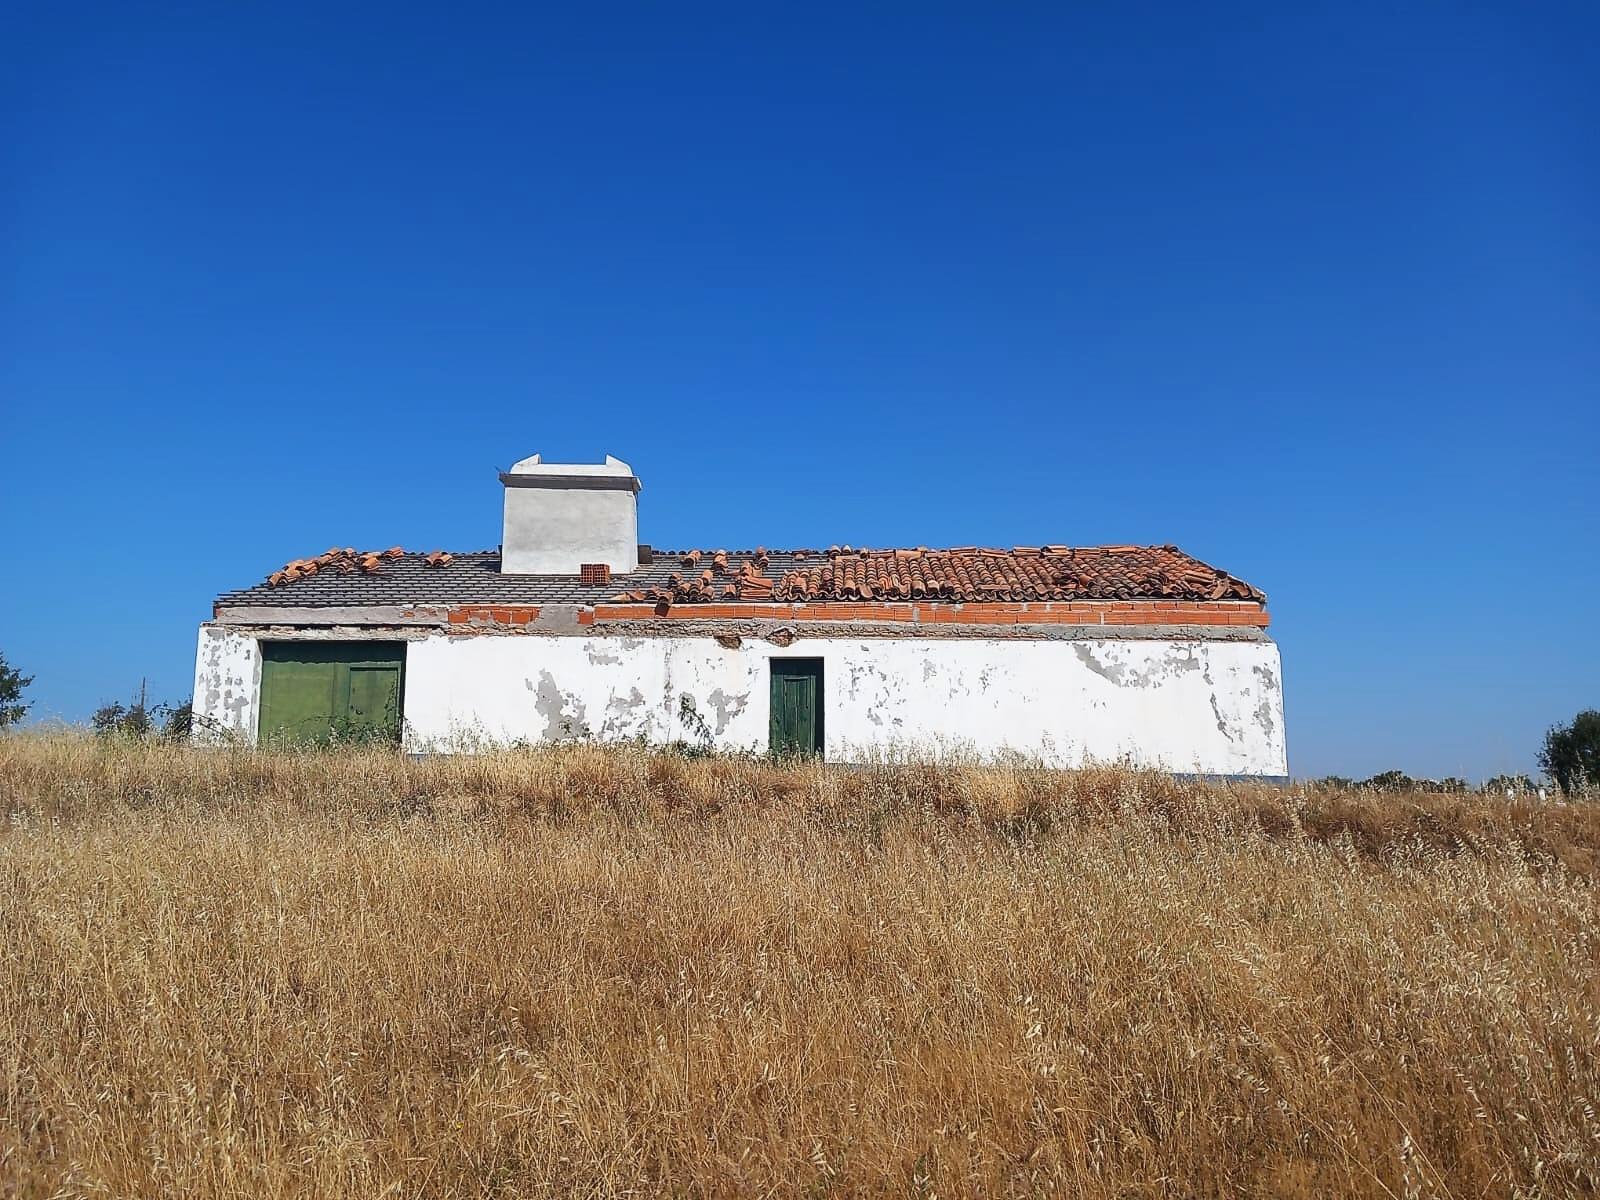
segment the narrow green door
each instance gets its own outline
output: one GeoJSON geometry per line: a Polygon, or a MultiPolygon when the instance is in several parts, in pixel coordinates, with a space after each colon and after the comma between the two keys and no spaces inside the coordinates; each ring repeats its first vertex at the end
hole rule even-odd
{"type": "Polygon", "coordinates": [[[400,740],[402,683],[405,646],[401,643],[339,642],[263,642],[259,738],[262,744],[323,744],[334,741],[396,741],[400,740]]]}
{"type": "Polygon", "coordinates": [[[822,669],[822,659],[775,659],[771,660],[771,702],[769,728],[769,746],[772,753],[778,755],[821,754],[824,748],[822,669]]]}

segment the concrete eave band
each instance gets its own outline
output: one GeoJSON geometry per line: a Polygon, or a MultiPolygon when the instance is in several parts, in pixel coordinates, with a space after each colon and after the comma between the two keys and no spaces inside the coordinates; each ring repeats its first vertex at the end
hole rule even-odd
{"type": "Polygon", "coordinates": [[[642,485],[637,477],[630,475],[545,475],[515,474],[504,472],[499,474],[499,481],[507,487],[571,490],[624,490],[636,493],[641,490],[642,485]]]}

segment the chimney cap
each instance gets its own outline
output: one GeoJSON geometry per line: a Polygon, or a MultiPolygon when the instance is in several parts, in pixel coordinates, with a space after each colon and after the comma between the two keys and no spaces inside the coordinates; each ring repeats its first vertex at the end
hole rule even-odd
{"type": "Polygon", "coordinates": [[[596,490],[626,490],[636,493],[643,487],[628,464],[608,453],[601,464],[586,463],[566,464],[544,462],[540,453],[515,462],[509,471],[499,472],[499,479],[507,487],[596,490]]]}

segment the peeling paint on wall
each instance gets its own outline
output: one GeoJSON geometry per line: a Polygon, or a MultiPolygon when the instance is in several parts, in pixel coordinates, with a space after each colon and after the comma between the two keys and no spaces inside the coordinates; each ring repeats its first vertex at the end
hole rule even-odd
{"type": "Polygon", "coordinates": [[[537,687],[531,679],[526,681],[527,688],[535,693],[535,710],[545,721],[542,737],[544,741],[558,741],[588,736],[589,731],[584,721],[585,705],[563,691],[549,671],[540,671],[537,687]]]}
{"type": "Polygon", "coordinates": [[[1230,742],[1234,740],[1233,735],[1228,728],[1219,700],[1213,691],[1209,698],[1212,711],[1215,717],[1217,729],[1230,742]]]}
{"type": "Polygon", "coordinates": [[[1167,643],[1164,650],[1153,659],[1142,651],[1136,643],[1115,642],[1102,645],[1076,643],[1073,647],[1075,655],[1087,668],[1117,687],[1150,688],[1186,672],[1201,670],[1202,666],[1193,644],[1167,643]]]}
{"type": "Polygon", "coordinates": [[[233,740],[254,743],[261,675],[259,643],[255,637],[213,625],[204,625],[199,632],[193,695],[194,715],[194,739],[200,742],[233,740]]]}
{"type": "MultiPolygon", "coordinates": [[[[968,639],[939,641],[804,638],[793,652],[823,658],[827,756],[838,761],[885,753],[966,752],[983,756],[1020,755],[1057,766],[1117,760],[1206,774],[1286,774],[1277,646],[1270,641],[1093,639],[1071,643],[968,639]]],[[[471,742],[557,739],[584,734],[586,713],[604,713],[597,737],[661,742],[696,738],[678,714],[684,695],[707,724],[717,748],[764,751],[767,741],[773,645],[756,639],[730,650],[709,634],[701,638],[605,638],[606,652],[592,658],[582,638],[454,639],[442,635],[409,645],[404,710],[411,749],[444,749],[471,742]]]]}
{"type": "MultiPolygon", "coordinates": [[[[1069,640],[802,637],[785,630],[788,653],[823,658],[828,757],[844,761],[886,753],[965,752],[984,756],[1017,755],[1055,765],[1117,760],[1204,773],[1281,775],[1287,771],[1278,647],[1267,638],[1191,637],[1129,639],[1114,634],[1069,640]]],[[[594,737],[659,742],[698,738],[679,713],[686,696],[719,749],[764,751],[767,740],[771,659],[786,654],[768,636],[745,637],[731,646],[709,629],[702,636],[472,637],[409,630],[404,702],[407,746],[415,750],[465,748],[486,743],[594,737]]],[[[198,736],[254,741],[261,672],[257,636],[372,637],[371,629],[245,629],[210,623],[199,631],[194,689],[198,736]]]]}
{"type": "Polygon", "coordinates": [[[725,733],[731,721],[745,710],[749,702],[749,694],[729,695],[719,688],[712,691],[709,696],[709,704],[717,716],[714,732],[719,736],[725,733]]]}
{"type": "Polygon", "coordinates": [[[1256,679],[1256,689],[1259,699],[1255,714],[1257,723],[1263,734],[1270,738],[1275,737],[1282,715],[1281,681],[1276,671],[1258,665],[1251,667],[1256,679]]]}
{"type": "Polygon", "coordinates": [[[645,697],[638,688],[630,688],[626,694],[614,694],[607,703],[607,715],[600,732],[601,738],[609,740],[629,740],[640,732],[637,724],[640,711],[645,703],[645,697]]]}

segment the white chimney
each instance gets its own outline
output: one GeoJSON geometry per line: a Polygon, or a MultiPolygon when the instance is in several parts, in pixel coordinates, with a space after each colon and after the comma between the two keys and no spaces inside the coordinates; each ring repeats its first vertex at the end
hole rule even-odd
{"type": "Polygon", "coordinates": [[[504,515],[501,573],[577,576],[584,565],[604,564],[613,573],[630,573],[638,567],[637,494],[641,486],[629,465],[607,454],[604,464],[545,464],[537,453],[516,463],[499,477],[504,486],[504,515]]]}

